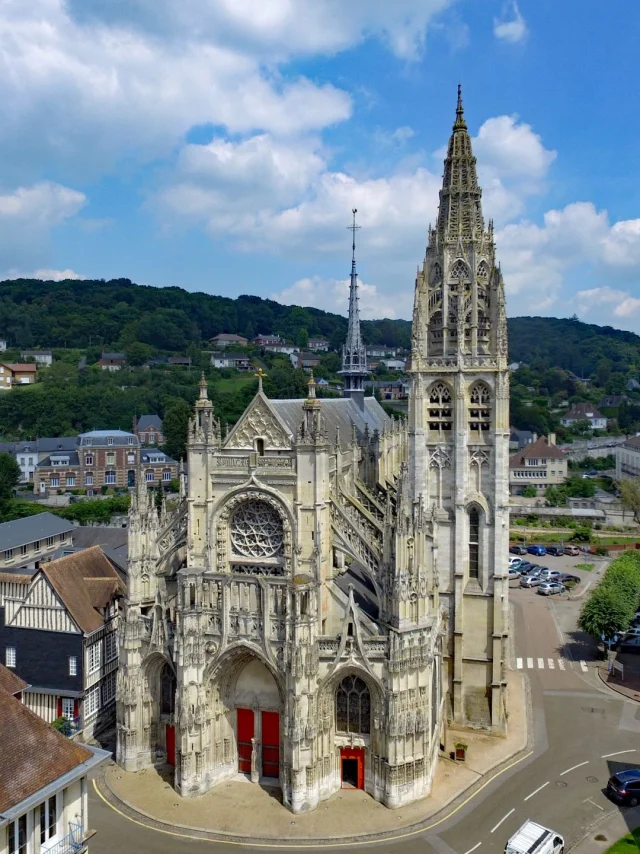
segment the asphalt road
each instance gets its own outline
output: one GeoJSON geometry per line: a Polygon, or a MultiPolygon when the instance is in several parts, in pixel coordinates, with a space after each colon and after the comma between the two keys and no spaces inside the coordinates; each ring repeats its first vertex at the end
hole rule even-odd
{"type": "MultiPolygon", "coordinates": [[[[450,818],[433,828],[407,838],[376,844],[395,854],[495,854],[503,852],[506,839],[529,817],[560,832],[568,845],[613,806],[603,793],[608,777],[622,768],[640,766],[640,704],[626,702],[611,693],[602,691],[592,662],[596,654],[592,644],[573,629],[580,603],[536,595],[535,591],[514,589],[512,593],[515,628],[514,657],[530,680],[536,739],[534,754],[500,776],[450,818]]],[[[137,854],[141,852],[199,854],[205,851],[220,853],[252,847],[178,838],[144,827],[116,813],[90,790],[90,825],[98,831],[90,846],[91,854],[137,854]]],[[[354,850],[331,846],[332,851],[354,850]]]]}

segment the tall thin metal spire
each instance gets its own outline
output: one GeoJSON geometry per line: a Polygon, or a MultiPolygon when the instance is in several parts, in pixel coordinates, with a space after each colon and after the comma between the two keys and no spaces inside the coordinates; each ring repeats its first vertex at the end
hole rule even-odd
{"type": "Polygon", "coordinates": [[[347,336],[342,355],[342,369],[340,373],[344,378],[344,396],[349,397],[356,397],[363,402],[364,392],[364,382],[369,375],[366,362],[366,350],[362,342],[359,313],[358,280],[355,252],[355,232],[361,228],[356,223],[357,208],[352,210],[352,223],[348,228],[352,233],[352,258],[349,297],[349,315],[347,336]]]}

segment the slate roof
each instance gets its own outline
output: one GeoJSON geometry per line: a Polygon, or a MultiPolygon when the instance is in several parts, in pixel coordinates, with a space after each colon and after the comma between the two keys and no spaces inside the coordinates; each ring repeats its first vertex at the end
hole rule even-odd
{"type": "Polygon", "coordinates": [[[155,414],[146,414],[140,416],[136,425],[136,429],[140,431],[145,431],[150,429],[154,429],[160,431],[162,430],[163,423],[161,418],[155,414]]]}
{"type": "Polygon", "coordinates": [[[86,432],[79,435],[77,442],[78,446],[87,447],[109,447],[122,446],[139,447],[139,439],[135,434],[125,431],[115,429],[113,430],[95,430],[86,432]],[[111,443],[106,442],[108,438],[112,439],[111,443]],[[128,441],[131,439],[135,440],[132,442],[128,441]],[[85,441],[90,439],[90,442],[85,441]]]}
{"type": "Polygon", "coordinates": [[[28,683],[23,680],[13,671],[1,664],[0,665],[0,689],[5,691],[12,695],[19,693],[28,687],[28,683]]]}
{"type": "Polygon", "coordinates": [[[67,436],[69,437],[45,438],[41,438],[37,440],[37,448],[39,453],[49,453],[57,451],[70,451],[75,450],[77,443],[77,437],[73,436],[67,436]]]}
{"type": "MultiPolygon", "coordinates": [[[[75,466],[80,466],[79,456],[76,450],[71,451],[58,451],[56,455],[57,456],[61,454],[68,454],[69,460],[68,467],[75,466]]],[[[52,459],[51,455],[45,458],[37,464],[37,468],[52,467],[52,459]]],[[[55,466],[58,468],[66,468],[67,466],[55,466]]]]}
{"type": "Polygon", "coordinates": [[[628,439],[624,442],[623,447],[630,447],[634,449],[640,449],[640,436],[635,436],[628,439]]]}
{"type": "Polygon", "coordinates": [[[74,621],[83,632],[90,633],[101,627],[104,621],[98,610],[106,607],[112,595],[125,592],[125,588],[116,571],[99,546],[95,546],[44,564],[39,568],[51,585],[74,621]]]}
{"type": "Polygon", "coordinates": [[[31,711],[21,702],[5,690],[0,689],[0,743],[4,746],[0,753],[0,815],[90,759],[95,755],[89,749],[69,739],[54,729],[31,711]]]}
{"type": "Polygon", "coordinates": [[[160,451],[150,449],[152,450],[142,451],[140,456],[142,465],[177,464],[177,461],[160,451]]]}
{"type": "Polygon", "coordinates": [[[335,578],[334,582],[339,589],[348,596],[350,586],[353,586],[354,603],[371,619],[376,622],[379,617],[379,606],[375,589],[371,580],[361,566],[354,561],[347,570],[335,578]]]}
{"type": "Polygon", "coordinates": [[[510,468],[523,466],[527,458],[556,459],[566,460],[566,455],[555,445],[548,443],[547,437],[542,436],[535,442],[527,445],[510,458],[509,463],[510,468]]]}
{"type": "Polygon", "coordinates": [[[74,524],[51,513],[45,512],[20,519],[0,524],[0,551],[15,548],[56,535],[74,530],[74,524]]]}
{"type": "MultiPolygon", "coordinates": [[[[391,419],[374,397],[364,397],[364,409],[360,409],[355,400],[348,398],[321,399],[321,411],[330,442],[335,442],[337,430],[339,430],[341,444],[350,442],[354,423],[358,434],[361,438],[367,426],[371,435],[375,429],[380,432],[391,427],[391,419]]],[[[268,400],[268,404],[280,419],[284,422],[292,436],[295,436],[302,418],[304,399],[288,399],[286,400],[268,400]]]]}

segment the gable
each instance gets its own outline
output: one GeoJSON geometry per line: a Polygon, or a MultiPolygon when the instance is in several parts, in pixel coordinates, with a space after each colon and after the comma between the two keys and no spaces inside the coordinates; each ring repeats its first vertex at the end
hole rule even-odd
{"type": "Polygon", "coordinates": [[[259,393],[235,426],[224,445],[225,448],[234,449],[253,450],[256,438],[263,438],[265,442],[265,449],[289,449],[291,445],[291,437],[284,425],[276,416],[270,407],[266,398],[259,393]]]}
{"type": "Polygon", "coordinates": [[[6,625],[16,628],[27,628],[79,634],[79,629],[69,615],[64,605],[53,589],[44,575],[37,575],[23,600],[6,599],[6,625]]]}

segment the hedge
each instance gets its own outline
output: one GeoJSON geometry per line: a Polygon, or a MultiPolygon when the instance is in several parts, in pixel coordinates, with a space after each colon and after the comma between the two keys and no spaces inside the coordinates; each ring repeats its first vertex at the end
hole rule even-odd
{"type": "Polygon", "coordinates": [[[640,598],[640,553],[633,551],[626,551],[614,560],[607,569],[603,578],[590,594],[582,609],[579,621],[580,628],[599,640],[603,634],[607,639],[627,631],[636,612],[640,598]]]}

